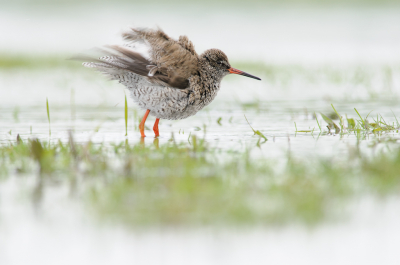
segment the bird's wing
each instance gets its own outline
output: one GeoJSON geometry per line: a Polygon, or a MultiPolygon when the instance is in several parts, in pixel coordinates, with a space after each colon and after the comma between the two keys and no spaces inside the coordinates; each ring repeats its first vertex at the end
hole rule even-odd
{"type": "Polygon", "coordinates": [[[80,56],[74,59],[89,61],[82,65],[94,68],[110,76],[118,76],[121,71],[129,71],[145,77],[151,84],[165,86],[180,89],[186,89],[189,85],[189,77],[198,72],[198,56],[191,41],[185,36],[181,36],[178,41],[171,38],[165,34],[162,30],[142,29],[134,29],[123,34],[124,38],[128,42],[128,46],[106,46],[105,49],[99,49],[101,56],[99,58],[84,56],[80,56]],[[136,42],[141,42],[149,47],[150,58],[146,58],[141,54],[135,51],[131,45],[136,42]]]}
{"type": "Polygon", "coordinates": [[[182,83],[182,85],[188,83],[188,78],[198,72],[198,56],[191,41],[185,36],[180,36],[178,40],[171,38],[160,29],[138,29],[134,28],[123,34],[124,39],[129,43],[142,42],[149,46],[150,60],[152,64],[156,65],[157,69],[155,73],[157,73],[168,76],[176,83],[182,83]]]}
{"type": "Polygon", "coordinates": [[[98,58],[83,56],[77,57],[76,59],[87,61],[83,65],[87,67],[95,68],[104,73],[111,76],[117,74],[121,71],[129,71],[142,76],[146,77],[149,82],[155,85],[169,86],[174,88],[183,89],[187,88],[189,84],[188,80],[173,74],[169,76],[165,74],[166,70],[158,68],[155,64],[151,62],[139,53],[138,53],[127,47],[118,46],[114,45],[115,46],[106,46],[107,49],[98,49],[98,50],[102,56],[98,58]]]}

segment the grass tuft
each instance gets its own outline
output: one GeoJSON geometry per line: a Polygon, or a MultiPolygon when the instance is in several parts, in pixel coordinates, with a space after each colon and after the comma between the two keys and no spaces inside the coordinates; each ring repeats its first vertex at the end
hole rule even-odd
{"type": "Polygon", "coordinates": [[[335,132],[336,134],[340,132],[341,131],[339,127],[339,126],[335,125],[337,124],[335,123],[328,117],[322,113],[320,113],[321,116],[328,125],[329,126],[327,126],[330,132],[331,129],[335,129],[335,132]]]}

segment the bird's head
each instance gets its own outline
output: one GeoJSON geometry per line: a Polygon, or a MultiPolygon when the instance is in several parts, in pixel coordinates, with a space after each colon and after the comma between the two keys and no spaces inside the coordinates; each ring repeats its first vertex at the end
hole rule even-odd
{"type": "Polygon", "coordinates": [[[261,80],[261,79],[257,77],[232,67],[231,66],[225,53],[218,49],[209,49],[204,52],[201,56],[201,58],[207,66],[207,70],[212,72],[216,77],[221,79],[225,76],[229,74],[236,74],[241,75],[259,80],[261,80]]]}

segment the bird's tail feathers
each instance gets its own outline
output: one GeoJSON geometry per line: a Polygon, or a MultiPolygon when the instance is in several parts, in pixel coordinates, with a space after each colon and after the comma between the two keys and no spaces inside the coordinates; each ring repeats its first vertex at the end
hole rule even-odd
{"type": "Polygon", "coordinates": [[[149,60],[139,53],[138,53],[127,47],[117,46],[106,46],[105,48],[93,50],[98,54],[97,56],[83,55],[76,56],[73,60],[77,60],[84,61],[83,66],[95,69],[107,75],[112,76],[120,74],[124,72],[129,71],[142,76],[148,76],[155,66],[149,60]]]}

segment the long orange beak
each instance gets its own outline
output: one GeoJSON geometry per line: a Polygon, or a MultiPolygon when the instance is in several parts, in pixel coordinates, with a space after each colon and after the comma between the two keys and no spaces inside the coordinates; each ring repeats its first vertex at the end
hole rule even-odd
{"type": "Polygon", "coordinates": [[[231,68],[228,69],[228,71],[232,74],[236,74],[241,75],[252,78],[257,80],[261,80],[261,79],[257,77],[242,71],[231,67],[231,68]]]}

